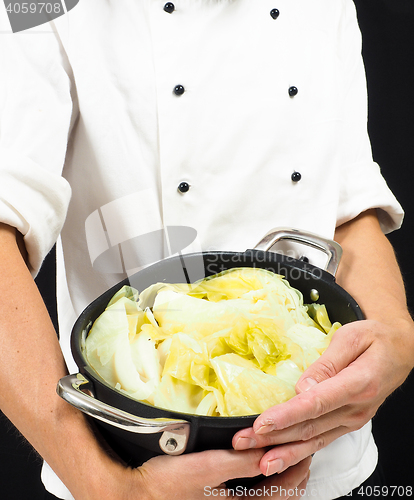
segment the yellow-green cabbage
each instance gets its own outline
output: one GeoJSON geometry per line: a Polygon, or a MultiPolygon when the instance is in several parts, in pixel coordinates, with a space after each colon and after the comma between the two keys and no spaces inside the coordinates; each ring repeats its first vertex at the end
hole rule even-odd
{"type": "Polygon", "coordinates": [[[140,293],[132,287],[125,286],[114,295],[106,309],[93,325],[85,343],[85,353],[90,365],[107,383],[133,398],[159,407],[192,414],[219,416],[235,416],[257,414],[274,405],[286,401],[295,395],[295,384],[304,370],[322,354],[340,323],[331,324],[325,306],[317,304],[304,306],[302,294],[291,286],[283,277],[266,270],[255,268],[238,268],[223,272],[190,285],[156,283],[140,293]]]}

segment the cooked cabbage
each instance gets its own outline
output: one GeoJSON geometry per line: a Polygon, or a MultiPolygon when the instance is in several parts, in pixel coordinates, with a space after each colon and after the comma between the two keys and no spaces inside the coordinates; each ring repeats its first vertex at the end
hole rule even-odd
{"type": "Polygon", "coordinates": [[[85,354],[90,365],[107,383],[134,399],[163,408],[191,414],[218,416],[235,416],[257,414],[276,404],[286,401],[295,395],[295,384],[305,369],[319,357],[328,345],[333,334],[341,325],[337,323],[331,324],[325,306],[317,304],[304,305],[302,293],[295,289],[281,276],[260,268],[235,268],[190,284],[155,284],[140,293],[132,287],[125,286],[116,293],[101,316],[95,321],[85,342],[85,354]]]}

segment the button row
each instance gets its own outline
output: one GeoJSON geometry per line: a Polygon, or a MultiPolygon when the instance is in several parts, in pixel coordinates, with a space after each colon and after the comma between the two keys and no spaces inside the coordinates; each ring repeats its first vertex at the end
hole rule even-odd
{"type": "MultiPolygon", "coordinates": [[[[185,92],[185,88],[183,85],[179,84],[174,87],[173,92],[176,96],[180,96],[184,94],[185,92]]],[[[298,93],[298,88],[294,86],[290,86],[292,87],[289,87],[288,92],[289,96],[292,97],[296,96],[298,93]]]]}
{"type": "MultiPolygon", "coordinates": [[[[183,194],[188,192],[190,188],[190,184],[184,181],[179,184],[177,188],[178,192],[182,193],[183,194]]],[[[302,177],[301,173],[297,171],[294,171],[291,176],[291,180],[296,183],[300,181],[302,177]]]]}
{"type": "MultiPolygon", "coordinates": [[[[170,2],[166,2],[163,8],[165,10],[164,11],[170,14],[174,12],[175,11],[175,7],[174,3],[170,2]]],[[[276,20],[279,16],[280,15],[280,11],[276,8],[275,8],[270,11],[270,13],[271,17],[276,20]]]]}

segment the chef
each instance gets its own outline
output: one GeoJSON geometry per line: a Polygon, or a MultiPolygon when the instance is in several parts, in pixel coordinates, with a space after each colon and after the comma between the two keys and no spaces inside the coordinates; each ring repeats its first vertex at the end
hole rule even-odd
{"type": "Polygon", "coordinates": [[[406,308],[403,285],[394,256],[384,234],[399,228],[404,214],[372,158],[367,132],[366,84],[361,57],[361,39],[352,0],[264,0],[258,3],[247,0],[106,1],[88,0],[53,22],[13,35],[5,12],[1,7],[0,78],[0,254],[1,320],[0,407],[45,460],[41,478],[49,492],[62,500],[160,498],[200,499],[233,477],[269,476],[259,487],[274,485],[273,498],[282,498],[281,489],[288,489],[296,499],[301,491],[320,500],[341,498],[369,479],[377,481],[377,449],[372,436],[370,420],[384,399],[405,380],[413,365],[414,327],[406,308]],[[212,451],[178,457],[158,457],[130,471],[98,441],[82,415],[57,397],[54,387],[61,376],[78,371],[70,353],[69,339],[72,325],[85,306],[111,286],[145,266],[179,251],[219,250],[242,251],[255,245],[273,226],[294,227],[336,239],[345,250],[336,280],[358,300],[368,320],[340,328],[323,357],[303,374],[296,388],[298,396],[261,414],[252,428],[241,431],[233,439],[234,450],[212,451]],[[55,241],[58,249],[58,302],[60,345],[32,280],[55,241]],[[168,227],[192,228],[176,249],[165,236],[168,227]]]}

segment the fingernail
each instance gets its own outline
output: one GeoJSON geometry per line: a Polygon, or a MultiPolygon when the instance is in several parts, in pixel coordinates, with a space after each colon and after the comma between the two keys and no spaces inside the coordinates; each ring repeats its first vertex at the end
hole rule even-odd
{"type": "Polygon", "coordinates": [[[282,459],[274,459],[276,460],[271,460],[267,462],[266,476],[269,476],[282,471],[284,467],[284,463],[282,459]]]}
{"type": "Polygon", "coordinates": [[[254,448],[257,444],[255,440],[247,437],[239,437],[235,444],[234,449],[239,451],[254,448]]]}
{"type": "Polygon", "coordinates": [[[310,378],[306,378],[300,383],[299,388],[301,392],[305,392],[309,390],[316,385],[317,385],[317,381],[315,379],[308,377],[310,378]]]}
{"type": "Polygon", "coordinates": [[[263,425],[256,430],[255,433],[258,434],[265,434],[273,431],[274,429],[275,431],[275,426],[272,424],[265,424],[267,425],[263,425]]]}

